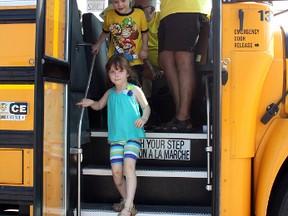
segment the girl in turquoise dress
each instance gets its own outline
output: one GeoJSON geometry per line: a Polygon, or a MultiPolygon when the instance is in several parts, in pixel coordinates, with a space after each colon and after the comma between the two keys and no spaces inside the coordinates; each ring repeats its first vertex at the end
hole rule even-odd
{"type": "Polygon", "coordinates": [[[107,105],[108,119],[108,141],[110,144],[110,159],[113,177],[114,182],[123,200],[118,205],[118,209],[113,209],[121,211],[117,216],[125,216],[136,215],[137,211],[134,206],[134,198],[137,186],[136,171],[136,162],[139,156],[141,144],[141,139],[145,138],[144,125],[148,120],[151,110],[143,91],[138,87],[128,82],[128,77],[134,78],[135,75],[125,56],[121,54],[116,54],[111,57],[107,63],[106,66],[107,75],[110,81],[111,86],[99,101],[95,101],[90,99],[82,99],[82,101],[76,104],[82,107],[90,107],[95,110],[100,110],[107,105]],[[140,106],[142,110],[142,116],[140,110],[140,106]]]}

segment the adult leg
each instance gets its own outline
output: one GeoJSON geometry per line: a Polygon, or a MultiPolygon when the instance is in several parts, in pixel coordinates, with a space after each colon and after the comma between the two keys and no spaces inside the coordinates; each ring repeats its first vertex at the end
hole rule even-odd
{"type": "Polygon", "coordinates": [[[185,120],[190,119],[191,106],[193,94],[195,89],[196,81],[195,71],[194,60],[194,54],[190,52],[181,51],[177,51],[176,53],[175,51],[175,56],[177,68],[179,75],[178,85],[179,87],[179,97],[180,99],[178,112],[177,112],[175,117],[179,120],[185,120]]]}
{"type": "Polygon", "coordinates": [[[177,67],[175,60],[174,52],[172,51],[171,51],[164,50],[159,53],[159,63],[165,74],[165,75],[167,82],[168,85],[171,91],[172,96],[174,100],[176,113],[178,113],[179,112],[180,102],[179,80],[178,68],[177,67]]]}
{"type": "Polygon", "coordinates": [[[175,118],[170,122],[162,127],[165,130],[173,130],[177,131],[189,129],[192,129],[192,124],[190,118],[190,113],[193,91],[195,87],[195,76],[193,56],[192,52],[195,46],[199,32],[199,25],[198,14],[190,13],[177,13],[166,16],[160,23],[160,26],[158,30],[165,42],[160,41],[161,37],[159,37],[160,64],[163,68],[167,77],[169,88],[170,86],[176,105],[176,111],[175,118]],[[174,53],[170,55],[166,53],[174,53]]]}

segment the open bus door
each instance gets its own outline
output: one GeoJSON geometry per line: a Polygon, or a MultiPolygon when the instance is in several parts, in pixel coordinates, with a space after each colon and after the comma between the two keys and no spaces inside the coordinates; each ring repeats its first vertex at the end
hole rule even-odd
{"type": "Polygon", "coordinates": [[[66,12],[67,5],[65,1],[59,1],[55,2],[38,0],[37,3],[36,44],[35,79],[35,119],[34,123],[35,137],[34,148],[35,152],[34,169],[34,179],[35,184],[34,189],[34,215],[65,215],[67,211],[68,177],[67,178],[68,164],[68,113],[68,97],[69,87],[68,83],[69,77],[69,70],[67,44],[67,27],[66,12]]]}
{"type": "Polygon", "coordinates": [[[71,208],[75,206],[75,198],[77,195],[77,161],[80,158],[75,157],[75,149],[77,146],[77,127],[80,111],[75,105],[83,96],[83,92],[86,87],[88,76],[86,65],[86,57],[84,48],[77,45],[83,41],[79,13],[76,1],[68,1],[64,0],[56,1],[49,1],[39,0],[37,3],[37,24],[36,37],[35,94],[35,172],[34,215],[71,215],[71,208]]]}

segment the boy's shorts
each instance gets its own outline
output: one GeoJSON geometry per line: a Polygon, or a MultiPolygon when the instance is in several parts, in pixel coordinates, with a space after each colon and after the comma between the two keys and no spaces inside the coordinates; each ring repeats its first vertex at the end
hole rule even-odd
{"type": "Polygon", "coordinates": [[[158,47],[160,52],[164,50],[173,51],[184,51],[193,52],[196,44],[198,40],[199,32],[200,30],[199,13],[176,13],[167,16],[160,21],[160,25],[158,31],[158,47]]]}
{"type": "Polygon", "coordinates": [[[113,164],[123,164],[124,159],[126,158],[130,158],[135,160],[136,161],[139,157],[140,150],[141,144],[141,140],[139,139],[135,140],[131,140],[112,142],[110,145],[110,163],[113,164]]]}

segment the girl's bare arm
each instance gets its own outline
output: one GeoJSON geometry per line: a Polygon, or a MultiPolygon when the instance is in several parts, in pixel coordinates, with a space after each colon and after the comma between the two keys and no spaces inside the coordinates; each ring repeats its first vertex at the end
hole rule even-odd
{"type": "MultiPolygon", "coordinates": [[[[140,105],[143,111],[142,117],[140,118],[138,122],[139,124],[143,126],[148,120],[151,113],[151,109],[145,96],[143,92],[139,87],[135,86],[134,87],[133,91],[135,95],[135,97],[137,101],[140,105]],[[139,121],[140,121],[141,121],[140,124],[139,121]],[[144,124],[142,125],[141,123],[142,123],[144,124]]],[[[137,120],[136,121],[135,125],[136,123],[137,125],[137,120]]]]}
{"type": "Polygon", "coordinates": [[[110,91],[110,90],[106,91],[105,93],[99,101],[95,101],[91,99],[85,99],[85,98],[81,100],[81,101],[76,104],[77,105],[83,107],[90,107],[95,110],[100,110],[104,108],[107,104],[108,98],[110,91]]]}

